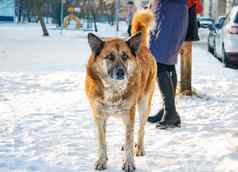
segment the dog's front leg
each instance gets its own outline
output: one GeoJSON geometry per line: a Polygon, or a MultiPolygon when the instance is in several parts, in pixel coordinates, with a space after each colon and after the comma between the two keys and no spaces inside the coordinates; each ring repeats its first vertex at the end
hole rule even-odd
{"type": "Polygon", "coordinates": [[[98,170],[103,170],[107,168],[107,160],[108,160],[107,156],[106,139],[105,137],[106,133],[106,119],[100,118],[96,118],[95,120],[96,128],[97,146],[97,160],[95,164],[95,169],[98,170]]]}
{"type": "Polygon", "coordinates": [[[135,171],[134,154],[133,150],[134,148],[134,124],[135,112],[134,110],[128,114],[130,115],[126,115],[128,116],[123,117],[123,121],[125,125],[126,129],[125,138],[125,147],[124,151],[125,155],[123,165],[123,167],[122,167],[125,172],[133,172],[135,171]]]}

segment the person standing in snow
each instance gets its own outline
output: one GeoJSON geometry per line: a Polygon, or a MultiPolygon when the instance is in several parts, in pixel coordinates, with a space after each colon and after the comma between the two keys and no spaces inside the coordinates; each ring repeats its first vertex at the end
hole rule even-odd
{"type": "Polygon", "coordinates": [[[200,0],[152,0],[150,4],[150,8],[155,14],[156,18],[155,25],[151,33],[150,48],[152,53],[155,57],[157,61],[158,71],[158,83],[162,97],[163,107],[156,115],[148,118],[148,122],[154,123],[158,122],[157,127],[163,129],[171,127],[179,127],[181,122],[180,116],[178,114],[176,110],[175,101],[175,97],[177,85],[177,75],[175,65],[177,62],[177,57],[183,41],[194,41],[199,40],[198,33],[196,14],[201,13],[203,9],[203,7],[200,0]]]}
{"type": "Polygon", "coordinates": [[[131,25],[133,17],[137,10],[137,9],[133,1],[128,1],[127,6],[127,15],[128,29],[127,31],[129,36],[131,36],[131,25]]]}
{"type": "Polygon", "coordinates": [[[175,104],[175,95],[177,83],[177,76],[175,66],[177,62],[178,58],[177,57],[182,44],[185,39],[187,31],[188,23],[188,11],[187,0],[152,0],[150,3],[150,9],[154,12],[155,16],[155,22],[154,26],[151,31],[150,44],[150,49],[152,53],[156,59],[158,69],[157,78],[163,104],[163,108],[154,116],[148,118],[148,122],[154,123],[158,122],[157,128],[164,129],[169,128],[180,127],[181,122],[179,114],[177,112],[175,104]]]}

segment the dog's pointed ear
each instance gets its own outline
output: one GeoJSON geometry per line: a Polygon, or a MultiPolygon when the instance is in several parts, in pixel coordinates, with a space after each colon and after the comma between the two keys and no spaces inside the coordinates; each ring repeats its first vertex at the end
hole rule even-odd
{"type": "Polygon", "coordinates": [[[138,51],[140,47],[142,37],[142,33],[141,32],[137,32],[137,33],[131,36],[126,42],[131,50],[134,56],[135,54],[136,56],[136,54],[138,51]]]}
{"type": "Polygon", "coordinates": [[[95,57],[98,56],[103,48],[104,44],[104,41],[102,40],[98,37],[92,33],[89,33],[88,36],[88,42],[92,51],[93,52],[95,57]]]}

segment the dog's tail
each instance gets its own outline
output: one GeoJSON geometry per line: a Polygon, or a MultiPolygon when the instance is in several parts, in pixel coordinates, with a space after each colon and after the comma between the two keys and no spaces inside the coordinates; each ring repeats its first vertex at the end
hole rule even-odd
{"type": "Polygon", "coordinates": [[[149,39],[149,35],[150,29],[153,23],[154,19],[154,15],[152,11],[148,9],[146,10],[141,10],[136,13],[133,18],[132,23],[132,29],[131,31],[132,35],[138,32],[142,32],[142,40],[141,45],[146,46],[147,46],[148,41],[149,39]]]}

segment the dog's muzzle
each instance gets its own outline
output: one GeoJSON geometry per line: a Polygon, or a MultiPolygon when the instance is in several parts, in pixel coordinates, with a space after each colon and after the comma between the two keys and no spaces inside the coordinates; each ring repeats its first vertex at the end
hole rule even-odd
{"type": "Polygon", "coordinates": [[[117,80],[124,80],[126,77],[126,73],[124,67],[122,65],[118,64],[119,65],[115,65],[109,73],[112,79],[117,80]]]}

